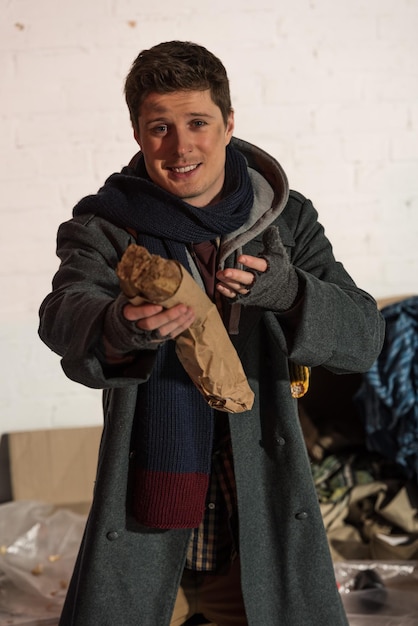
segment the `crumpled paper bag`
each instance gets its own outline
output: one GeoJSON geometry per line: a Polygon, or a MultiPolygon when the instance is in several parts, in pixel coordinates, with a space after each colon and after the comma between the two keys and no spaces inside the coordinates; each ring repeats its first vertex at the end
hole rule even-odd
{"type": "Polygon", "coordinates": [[[209,405],[217,410],[233,413],[238,413],[251,409],[254,399],[254,394],[249,385],[238,355],[229,337],[216,306],[194,280],[187,270],[179,262],[151,254],[143,247],[132,243],[125,252],[117,268],[117,274],[120,280],[121,288],[132,304],[137,305],[146,301],[160,304],[167,309],[181,303],[192,307],[195,313],[195,319],[191,326],[175,339],[177,355],[184,368],[209,405]]]}

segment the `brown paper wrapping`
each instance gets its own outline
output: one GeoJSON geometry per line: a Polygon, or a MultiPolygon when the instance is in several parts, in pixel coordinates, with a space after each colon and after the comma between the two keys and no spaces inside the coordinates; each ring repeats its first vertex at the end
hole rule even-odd
{"type": "MultiPolygon", "coordinates": [[[[233,413],[243,412],[251,408],[254,400],[254,394],[249,385],[238,355],[230,339],[215,305],[181,264],[171,260],[167,261],[156,255],[151,255],[161,270],[161,262],[166,261],[170,266],[170,274],[173,274],[173,262],[180,269],[179,280],[173,280],[174,293],[163,300],[158,299],[158,303],[168,309],[178,304],[185,304],[192,307],[195,313],[195,319],[192,325],[175,339],[177,355],[184,368],[209,405],[218,410],[233,413]]],[[[149,298],[152,287],[146,292],[140,288],[140,273],[133,257],[135,250],[142,256],[145,249],[132,243],[127,250],[116,271],[120,279],[122,291],[127,295],[132,304],[139,304],[145,301],[155,302],[155,289],[153,298],[149,298]],[[135,283],[130,282],[130,274],[135,283]],[[134,296],[134,290],[138,295],[134,296]]]]}

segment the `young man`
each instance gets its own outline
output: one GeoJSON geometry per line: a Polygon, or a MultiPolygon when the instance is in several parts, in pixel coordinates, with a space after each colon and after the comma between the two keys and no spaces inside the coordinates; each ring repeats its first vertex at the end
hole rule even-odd
{"type": "Polygon", "coordinates": [[[139,152],[122,172],[111,176],[97,194],[82,199],[74,209],[73,218],[59,227],[57,252],[62,262],[40,311],[40,337],[61,359],[66,376],[87,386],[104,389],[104,429],[92,507],[60,622],[62,626],[178,626],[196,612],[220,626],[301,626],[346,626],[298,418],[297,403],[289,391],[289,362],[328,368],[337,373],[367,371],[380,351],[385,328],[373,298],[358,288],[334,256],[310,200],[290,190],[281,165],[262,150],[233,137],[234,121],[226,72],[221,62],[203,47],[187,42],[167,42],[139,53],[126,80],[125,93],[139,152]],[[194,312],[188,301],[167,309],[155,304],[132,305],[121,293],[115,268],[130,243],[141,244],[155,254],[180,261],[216,303],[238,353],[255,396],[253,408],[240,414],[220,413],[209,407],[182,367],[175,353],[175,339],[193,323],[194,312]],[[196,487],[188,494],[183,487],[189,478],[196,487]]]}

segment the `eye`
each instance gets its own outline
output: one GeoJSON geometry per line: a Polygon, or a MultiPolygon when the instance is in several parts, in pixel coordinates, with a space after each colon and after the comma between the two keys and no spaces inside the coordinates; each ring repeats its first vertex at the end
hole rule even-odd
{"type": "Polygon", "coordinates": [[[159,124],[159,125],[152,127],[151,130],[154,134],[163,134],[167,132],[168,128],[169,127],[165,124],[159,124]]]}
{"type": "Polygon", "coordinates": [[[197,128],[203,127],[207,125],[207,122],[206,122],[202,120],[193,120],[191,125],[197,128]]]}

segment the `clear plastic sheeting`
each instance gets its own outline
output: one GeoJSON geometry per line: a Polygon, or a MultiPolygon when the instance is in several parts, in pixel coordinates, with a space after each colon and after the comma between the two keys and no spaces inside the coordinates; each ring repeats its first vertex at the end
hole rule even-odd
{"type": "MultiPolygon", "coordinates": [[[[66,509],[56,509],[51,505],[29,501],[17,501],[0,505],[0,626],[57,626],[62,607],[83,533],[86,517],[66,509]]],[[[348,618],[350,626],[418,626],[418,561],[389,562],[375,561],[349,561],[334,563],[337,582],[348,618]]]]}
{"type": "Polygon", "coordinates": [[[81,540],[86,518],[67,509],[54,509],[53,506],[31,501],[16,501],[0,505],[0,626],[52,626],[57,624],[81,540]]]}
{"type": "Polygon", "coordinates": [[[338,562],[334,564],[338,586],[348,618],[350,626],[418,626],[418,561],[386,562],[359,561],[357,562],[338,562]]]}

